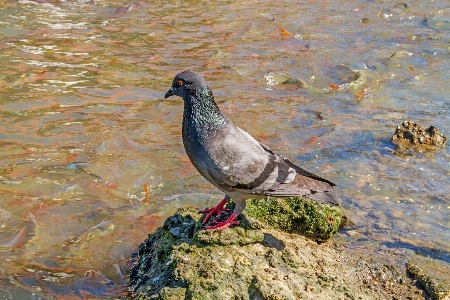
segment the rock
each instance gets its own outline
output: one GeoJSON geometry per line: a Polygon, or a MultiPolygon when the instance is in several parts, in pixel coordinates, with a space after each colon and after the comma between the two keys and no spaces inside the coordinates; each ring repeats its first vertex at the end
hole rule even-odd
{"type": "Polygon", "coordinates": [[[401,144],[404,146],[420,146],[445,147],[447,144],[447,137],[438,131],[434,126],[430,126],[429,128],[425,129],[420,125],[411,121],[405,121],[398,125],[396,130],[391,140],[397,144],[401,144]]]}
{"type": "Polygon", "coordinates": [[[173,216],[168,218],[162,227],[158,228],[139,248],[139,252],[130,274],[130,287],[133,299],[325,299],[392,299],[419,298],[421,293],[402,272],[393,267],[360,259],[352,258],[324,243],[319,244],[300,235],[291,234],[266,227],[259,229],[253,227],[251,222],[242,217],[241,225],[228,228],[221,232],[216,230],[210,231],[201,230],[201,215],[191,209],[181,209],[173,216]],[[179,237],[174,237],[172,228],[179,228],[179,237]],[[223,238],[231,238],[230,242],[224,242],[223,238]],[[238,236],[247,237],[244,242],[238,236]]]}
{"type": "Polygon", "coordinates": [[[310,110],[304,110],[305,113],[317,119],[324,120],[328,120],[328,117],[326,113],[320,111],[310,110]]]}
{"type": "Polygon", "coordinates": [[[207,244],[228,245],[234,244],[241,245],[251,244],[257,242],[261,242],[264,238],[262,231],[248,228],[248,221],[245,229],[241,226],[244,222],[242,218],[237,218],[241,222],[240,226],[230,227],[232,228],[226,228],[222,230],[202,230],[198,232],[195,239],[201,243],[207,244]]]}
{"type": "Polygon", "coordinates": [[[179,237],[181,232],[179,231],[181,231],[180,227],[174,227],[176,228],[172,228],[169,230],[171,234],[175,237],[179,237]]]}
{"type": "Polygon", "coordinates": [[[58,3],[61,1],[59,0],[31,0],[34,2],[42,4],[47,3],[58,3]]]}
{"type": "Polygon", "coordinates": [[[422,22],[423,25],[429,28],[437,30],[450,30],[450,19],[442,18],[424,18],[422,22]]]}
{"type": "Polygon", "coordinates": [[[300,197],[277,198],[269,197],[262,199],[253,199],[247,200],[247,204],[245,214],[249,217],[257,220],[270,227],[293,233],[301,234],[319,241],[324,241],[329,239],[337,232],[342,220],[342,212],[340,206],[333,206],[325,204],[321,204],[315,201],[300,197]]]}
{"type": "Polygon", "coordinates": [[[134,2],[128,4],[124,6],[122,6],[118,8],[114,11],[112,16],[115,18],[116,18],[120,17],[129,12],[135,10],[139,10],[144,8],[145,4],[142,2],[138,1],[134,1],[134,2]]]}
{"type": "Polygon", "coordinates": [[[434,300],[450,300],[450,282],[449,271],[450,265],[446,262],[424,257],[416,256],[412,261],[408,262],[407,269],[408,273],[416,280],[420,287],[424,289],[429,296],[434,300]]]}
{"type": "Polygon", "coordinates": [[[358,80],[362,74],[358,71],[353,71],[349,66],[345,65],[335,65],[333,66],[329,66],[325,68],[327,73],[327,75],[331,77],[331,83],[337,85],[347,85],[358,80]]]}
{"type": "Polygon", "coordinates": [[[277,72],[270,72],[269,74],[264,76],[267,85],[274,86],[272,85],[287,84],[297,84],[302,87],[304,86],[304,82],[301,80],[297,78],[293,77],[287,73],[281,72],[275,73],[277,72]]]}
{"type": "Polygon", "coordinates": [[[390,12],[393,13],[399,14],[402,13],[408,9],[408,4],[404,2],[399,2],[390,9],[390,12]]]}

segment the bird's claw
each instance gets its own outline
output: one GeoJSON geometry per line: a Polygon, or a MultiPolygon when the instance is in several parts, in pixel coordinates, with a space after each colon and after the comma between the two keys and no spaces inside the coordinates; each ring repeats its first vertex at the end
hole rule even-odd
{"type": "Polygon", "coordinates": [[[231,211],[228,209],[224,208],[224,205],[227,203],[228,199],[224,198],[216,207],[212,208],[205,209],[199,212],[202,213],[208,213],[206,217],[204,219],[202,223],[202,224],[206,224],[209,219],[214,215],[220,215],[222,211],[231,211]]]}
{"type": "Polygon", "coordinates": [[[205,226],[205,229],[215,229],[222,230],[232,225],[236,224],[240,224],[240,222],[236,220],[235,220],[238,215],[237,215],[233,213],[227,220],[222,222],[214,221],[213,224],[215,225],[205,226]]]}

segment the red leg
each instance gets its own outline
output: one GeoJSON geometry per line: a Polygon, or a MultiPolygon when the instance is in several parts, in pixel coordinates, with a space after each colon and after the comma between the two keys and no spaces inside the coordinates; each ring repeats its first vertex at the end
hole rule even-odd
{"type": "Polygon", "coordinates": [[[229,200],[225,197],[224,199],[220,201],[220,202],[216,207],[207,209],[200,211],[200,213],[208,213],[208,214],[204,219],[202,224],[204,224],[214,215],[221,215],[219,214],[223,211],[231,211],[228,209],[224,208],[224,206],[227,202],[229,200]]]}
{"type": "Polygon", "coordinates": [[[239,224],[239,221],[235,220],[235,218],[239,215],[237,215],[233,213],[226,221],[222,222],[215,222],[215,224],[210,226],[205,226],[206,229],[217,229],[222,230],[234,224],[239,224]]]}

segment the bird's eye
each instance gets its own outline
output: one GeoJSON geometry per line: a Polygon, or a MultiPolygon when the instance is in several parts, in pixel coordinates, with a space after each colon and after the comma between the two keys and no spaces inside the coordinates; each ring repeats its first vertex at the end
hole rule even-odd
{"type": "Polygon", "coordinates": [[[185,83],[181,80],[179,80],[178,83],[179,86],[181,86],[185,83]]]}

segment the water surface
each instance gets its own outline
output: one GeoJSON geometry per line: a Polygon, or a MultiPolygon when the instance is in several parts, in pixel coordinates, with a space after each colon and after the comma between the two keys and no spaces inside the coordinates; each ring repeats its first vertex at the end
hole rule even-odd
{"type": "Polygon", "coordinates": [[[164,101],[163,96],[177,72],[188,69],[202,72],[207,79],[223,112],[239,126],[305,168],[335,182],[346,213],[355,225],[341,231],[336,238],[351,255],[387,256],[402,264],[407,254],[415,253],[450,262],[449,202],[450,148],[427,152],[398,150],[389,140],[398,124],[408,119],[427,127],[432,125],[449,136],[450,9],[447,1],[409,1],[407,5],[386,1],[323,1],[306,3],[249,1],[238,3],[223,1],[120,2],[107,0],[42,3],[9,0],[2,3],[0,9],[0,109],[0,250],[0,295],[6,299],[40,298],[45,299],[109,298],[125,294],[129,259],[141,241],[180,206],[204,207],[215,204],[222,195],[202,178],[190,164],[182,146],[181,135],[182,101],[173,97],[164,101]]]}

